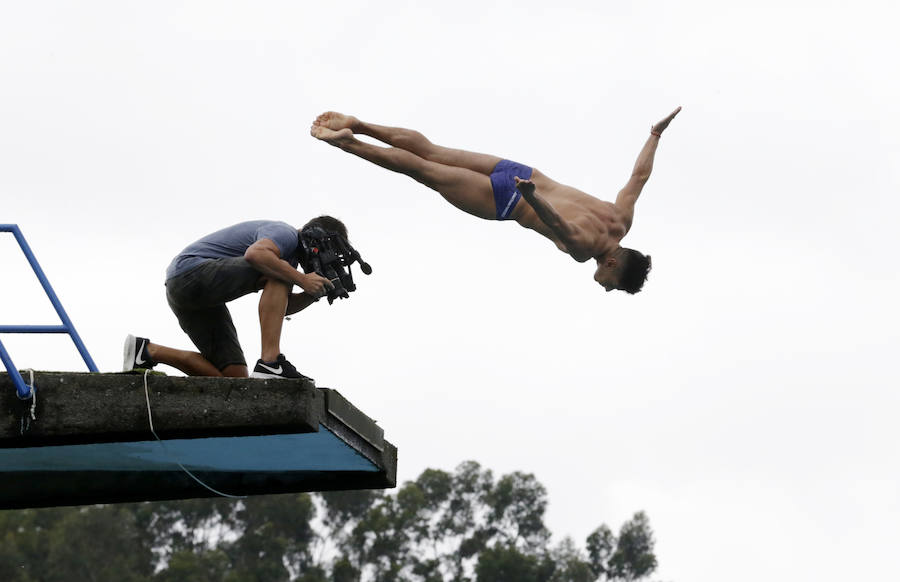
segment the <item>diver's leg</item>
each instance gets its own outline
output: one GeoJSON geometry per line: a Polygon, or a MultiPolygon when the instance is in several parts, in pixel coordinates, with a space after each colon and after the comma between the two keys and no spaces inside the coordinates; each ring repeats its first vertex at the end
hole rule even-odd
{"type": "Polygon", "coordinates": [[[314,126],[321,126],[337,131],[348,127],[354,134],[367,135],[387,144],[410,152],[424,159],[445,165],[463,168],[489,176],[501,158],[496,156],[440,146],[432,143],[420,132],[409,129],[385,126],[364,122],[355,117],[333,112],[327,112],[320,115],[314,122],[314,126]]]}
{"type": "Polygon", "coordinates": [[[449,202],[465,212],[484,219],[496,219],[496,211],[490,178],[486,175],[466,168],[443,164],[428,160],[405,149],[394,147],[387,148],[373,145],[356,139],[349,127],[334,131],[322,125],[314,125],[310,131],[313,136],[332,145],[382,167],[408,176],[438,192],[449,202]]]}

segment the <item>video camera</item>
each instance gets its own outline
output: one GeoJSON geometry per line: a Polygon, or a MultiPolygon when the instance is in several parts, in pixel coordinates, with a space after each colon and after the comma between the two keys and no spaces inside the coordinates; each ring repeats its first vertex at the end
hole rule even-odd
{"type": "Polygon", "coordinates": [[[350,292],[355,291],[356,287],[353,281],[351,266],[353,262],[358,262],[363,273],[367,275],[371,274],[372,270],[371,266],[363,260],[360,255],[340,233],[326,230],[318,226],[312,226],[302,230],[299,235],[300,243],[299,262],[305,273],[315,272],[331,281],[334,287],[327,292],[328,303],[332,304],[336,298],[348,298],[350,292]]]}

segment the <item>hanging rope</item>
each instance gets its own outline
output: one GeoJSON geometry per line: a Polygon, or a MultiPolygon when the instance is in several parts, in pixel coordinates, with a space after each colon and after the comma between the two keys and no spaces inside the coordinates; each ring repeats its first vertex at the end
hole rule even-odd
{"type": "Polygon", "coordinates": [[[27,386],[30,390],[29,395],[25,398],[20,397],[20,399],[25,400],[31,399],[32,401],[30,408],[28,412],[24,412],[20,418],[20,435],[24,435],[30,428],[31,421],[36,420],[36,403],[37,399],[36,395],[36,391],[34,387],[34,370],[29,368],[25,370],[29,373],[29,382],[27,386]]]}
{"type": "Polygon", "coordinates": [[[198,483],[210,491],[220,496],[235,499],[243,499],[247,497],[246,495],[233,495],[221,492],[206,484],[185,467],[179,461],[175,460],[175,456],[170,453],[162,439],[156,434],[153,426],[152,415],[150,404],[147,378],[150,370],[146,369],[143,378],[150,430],[153,435],[160,443],[166,454],[170,456],[173,462],[179,466],[182,470],[198,483]]]}

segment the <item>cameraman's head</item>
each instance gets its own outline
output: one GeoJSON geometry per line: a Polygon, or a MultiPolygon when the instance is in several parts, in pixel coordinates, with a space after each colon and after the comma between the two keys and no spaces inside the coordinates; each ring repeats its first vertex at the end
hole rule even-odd
{"type": "Polygon", "coordinates": [[[322,215],[311,220],[304,225],[300,230],[300,232],[309,228],[318,227],[327,232],[334,232],[340,234],[345,240],[349,240],[347,229],[343,222],[336,218],[326,215],[322,215]]]}

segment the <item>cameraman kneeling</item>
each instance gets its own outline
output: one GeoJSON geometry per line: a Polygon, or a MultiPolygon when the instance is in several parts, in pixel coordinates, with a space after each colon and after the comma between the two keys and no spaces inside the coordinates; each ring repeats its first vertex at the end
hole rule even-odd
{"type": "Polygon", "coordinates": [[[151,368],[159,362],[174,367],[191,376],[215,376],[248,377],[248,368],[226,303],[244,295],[261,290],[259,313],[262,351],[251,376],[261,378],[291,378],[312,380],[297,371],[281,352],[280,339],[284,316],[300,311],[327,294],[335,286],[328,279],[314,272],[304,273],[297,269],[303,252],[298,233],[312,225],[347,238],[346,226],[339,220],[329,216],[319,216],[299,230],[283,222],[260,220],[239,223],[210,234],[189,245],[171,262],[166,273],[166,293],[169,305],[199,353],[166,347],[132,335],[126,337],[124,369],[151,368]],[[294,284],[303,289],[303,293],[291,293],[294,284]]]}

